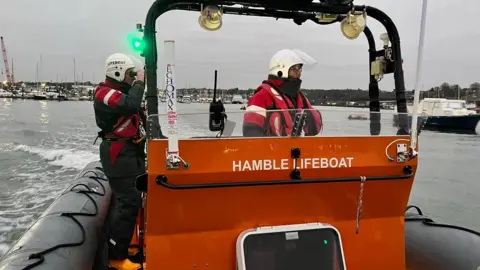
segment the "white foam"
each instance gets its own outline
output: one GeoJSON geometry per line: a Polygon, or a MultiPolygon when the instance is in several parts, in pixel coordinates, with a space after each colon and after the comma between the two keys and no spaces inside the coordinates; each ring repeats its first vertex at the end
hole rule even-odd
{"type": "Polygon", "coordinates": [[[8,250],[10,248],[8,244],[2,243],[7,240],[2,238],[4,237],[0,237],[0,256],[4,255],[8,250]]]}
{"type": "Polygon", "coordinates": [[[47,160],[49,164],[66,168],[81,170],[90,162],[98,160],[99,158],[98,154],[88,151],[72,149],[46,149],[39,147],[30,146],[24,145],[18,145],[13,149],[16,151],[21,151],[38,155],[43,158],[47,160]]]}
{"type": "Polygon", "coordinates": [[[0,151],[3,152],[7,152],[14,151],[15,143],[1,143],[0,146],[0,151]]]}

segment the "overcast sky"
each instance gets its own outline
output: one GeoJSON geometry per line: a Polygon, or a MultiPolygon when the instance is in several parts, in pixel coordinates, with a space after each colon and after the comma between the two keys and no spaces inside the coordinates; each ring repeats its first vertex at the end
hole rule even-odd
{"type": "MultiPolygon", "coordinates": [[[[229,15],[225,15],[222,30],[208,33],[197,25],[198,12],[172,11],[160,17],[157,21],[159,56],[163,56],[163,40],[172,39],[176,40],[177,86],[208,87],[213,86],[213,70],[219,69],[219,88],[254,88],[266,77],[270,57],[278,50],[286,48],[303,50],[320,62],[313,68],[303,72],[304,88],[368,88],[368,63],[367,42],[363,35],[353,41],[345,39],[339,29],[340,25],[320,26],[309,21],[300,27],[292,21],[229,15]]],[[[76,58],[77,79],[101,81],[105,59],[110,53],[119,52],[130,53],[125,37],[128,32],[134,31],[136,23],[143,22],[152,1],[103,0],[99,1],[33,0],[2,1],[0,21],[0,34],[5,39],[9,60],[14,59],[16,80],[35,80],[36,65],[42,55],[41,75],[42,81],[73,80],[73,58],[76,58]]],[[[440,84],[445,81],[468,87],[471,82],[480,81],[480,30],[478,26],[478,12],[480,8],[480,0],[431,0],[429,3],[423,81],[425,88],[440,84]]],[[[407,90],[414,87],[421,6],[421,0],[357,0],[355,4],[368,4],[381,9],[394,19],[401,36],[407,90]]],[[[384,31],[374,19],[367,21],[380,46],[379,34],[384,31]]],[[[380,85],[382,90],[391,90],[393,86],[393,76],[389,76],[380,85]]],[[[159,73],[164,72],[159,64],[159,73]]]]}

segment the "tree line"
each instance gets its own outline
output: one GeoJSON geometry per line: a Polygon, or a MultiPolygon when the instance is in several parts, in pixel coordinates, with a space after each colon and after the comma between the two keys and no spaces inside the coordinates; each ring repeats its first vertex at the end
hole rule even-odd
{"type": "MultiPolygon", "coordinates": [[[[476,82],[469,85],[469,87],[461,87],[457,84],[450,84],[446,82],[439,86],[433,87],[428,90],[422,91],[420,93],[420,99],[427,98],[438,98],[457,99],[461,99],[472,102],[480,99],[480,83],[476,82]]],[[[328,101],[345,102],[351,101],[358,102],[365,102],[369,101],[369,95],[368,91],[357,89],[359,90],[345,89],[344,90],[338,89],[331,90],[306,90],[305,92],[308,98],[314,101],[315,104],[323,104],[328,101]]],[[[396,100],[395,91],[380,91],[379,96],[380,101],[396,100]]],[[[414,96],[414,90],[406,91],[407,100],[413,100],[414,96]]]]}
{"type": "MultiPolygon", "coordinates": [[[[358,89],[331,89],[327,90],[321,89],[303,89],[308,98],[315,104],[324,104],[327,102],[346,102],[350,101],[357,102],[367,102],[370,100],[368,90],[358,89]]],[[[421,91],[420,96],[421,99],[429,97],[434,98],[464,99],[468,101],[474,101],[480,98],[480,83],[476,82],[471,84],[465,88],[461,87],[457,84],[450,84],[446,82],[438,86],[425,91],[421,91]]],[[[224,95],[241,95],[245,97],[252,96],[256,89],[245,89],[234,88],[230,89],[218,89],[224,95]]],[[[193,96],[198,95],[203,92],[207,91],[208,96],[213,96],[213,90],[205,88],[200,89],[196,88],[189,89],[178,89],[180,95],[189,95],[193,96]]],[[[394,91],[383,91],[381,90],[379,94],[379,99],[382,101],[395,100],[396,96],[394,91]]],[[[414,94],[414,90],[408,90],[406,93],[407,99],[413,100],[414,94]]]]}
{"type": "MultiPolygon", "coordinates": [[[[358,89],[331,89],[327,90],[321,89],[303,89],[307,96],[315,104],[323,104],[326,102],[346,102],[350,101],[357,102],[365,102],[369,101],[369,95],[368,90],[358,89]]],[[[462,87],[457,84],[451,84],[444,82],[439,86],[433,87],[425,91],[421,91],[421,99],[428,97],[432,98],[436,98],[463,99],[469,101],[474,101],[480,99],[480,82],[471,83],[468,87],[462,87]]],[[[230,89],[219,89],[219,95],[241,95],[245,98],[247,98],[255,93],[255,89],[246,89],[232,88],[230,89]]],[[[209,97],[213,97],[213,89],[203,88],[190,88],[186,89],[177,89],[179,95],[189,95],[194,96],[206,92],[209,97]]],[[[47,83],[47,87],[60,88],[67,90],[73,90],[74,82],[66,82],[64,83],[47,83]]],[[[395,100],[395,91],[380,91],[379,95],[380,101],[395,100]]],[[[26,87],[36,87],[36,82],[20,82],[19,84],[25,83],[26,87]]],[[[414,90],[406,91],[407,99],[413,99],[414,90]]],[[[76,83],[78,84],[94,86],[91,82],[76,83]]]]}

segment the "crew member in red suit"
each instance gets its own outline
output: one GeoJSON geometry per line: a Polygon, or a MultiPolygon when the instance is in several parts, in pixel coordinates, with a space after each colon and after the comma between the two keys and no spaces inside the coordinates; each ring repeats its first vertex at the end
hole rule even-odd
{"type": "Polygon", "coordinates": [[[145,163],[144,140],[145,136],[144,123],[145,116],[144,111],[141,107],[145,86],[143,70],[135,71],[135,65],[131,58],[123,54],[118,53],[111,55],[106,61],[105,70],[106,80],[96,88],[94,96],[94,108],[97,125],[101,130],[97,136],[102,139],[100,147],[100,158],[104,172],[108,179],[114,196],[115,209],[108,239],[109,247],[108,251],[109,267],[120,270],[140,269],[142,265],[131,262],[128,258],[128,249],[132,238],[138,212],[141,205],[141,194],[136,188],[135,182],[138,175],[145,173],[145,163]]]}
{"type": "Polygon", "coordinates": [[[248,137],[281,136],[291,136],[294,124],[295,114],[303,109],[307,113],[306,121],[301,132],[305,136],[314,136],[320,133],[323,127],[321,114],[318,110],[314,109],[305,95],[300,90],[302,81],[300,78],[305,61],[299,53],[292,50],[285,49],[279,51],[271,58],[268,79],[262,82],[248,102],[244,116],[243,131],[243,136],[248,137]]]}

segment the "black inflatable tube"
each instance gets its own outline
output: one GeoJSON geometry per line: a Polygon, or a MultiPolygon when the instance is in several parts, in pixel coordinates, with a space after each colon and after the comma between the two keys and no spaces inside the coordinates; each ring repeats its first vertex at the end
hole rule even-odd
{"type": "Polygon", "coordinates": [[[438,270],[478,270],[480,267],[480,233],[473,230],[458,226],[438,223],[425,216],[418,207],[413,206],[412,208],[416,208],[418,213],[407,212],[405,218],[406,261],[407,269],[438,270]]]}
{"type": "Polygon", "coordinates": [[[99,260],[97,256],[104,249],[105,235],[105,222],[108,215],[112,193],[109,185],[101,169],[99,162],[92,162],[85,167],[83,171],[79,173],[73,182],[50,206],[39,218],[10,249],[0,260],[0,270],[36,269],[41,270],[65,269],[72,270],[80,270],[96,268],[95,262],[99,260]]]}

